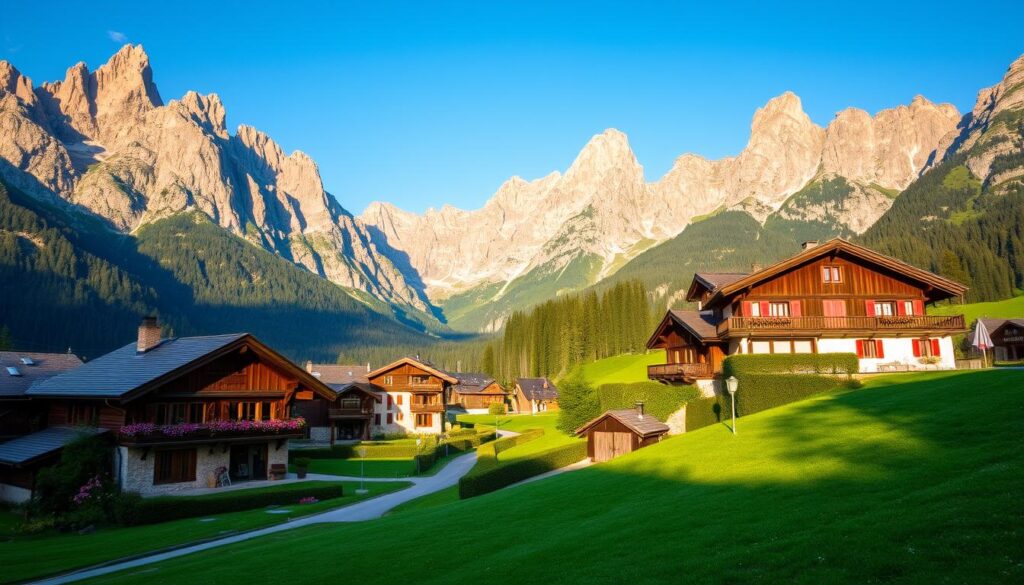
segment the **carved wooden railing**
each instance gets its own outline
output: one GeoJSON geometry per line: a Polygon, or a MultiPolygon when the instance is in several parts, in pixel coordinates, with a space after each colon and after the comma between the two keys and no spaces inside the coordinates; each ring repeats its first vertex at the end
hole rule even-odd
{"type": "Polygon", "coordinates": [[[717,327],[720,335],[730,332],[777,331],[812,331],[835,330],[875,331],[924,330],[957,331],[966,330],[963,314],[950,316],[853,316],[835,317],[813,316],[787,317],[731,317],[722,321],[717,327]]]}
{"type": "Polygon", "coordinates": [[[713,371],[712,364],[708,363],[677,363],[673,364],[648,365],[648,378],[653,379],[671,379],[673,380],[687,378],[708,378],[713,377],[713,371]]]}
{"type": "Polygon", "coordinates": [[[409,404],[411,412],[443,412],[445,407],[440,402],[436,403],[421,403],[413,402],[409,404]]]}

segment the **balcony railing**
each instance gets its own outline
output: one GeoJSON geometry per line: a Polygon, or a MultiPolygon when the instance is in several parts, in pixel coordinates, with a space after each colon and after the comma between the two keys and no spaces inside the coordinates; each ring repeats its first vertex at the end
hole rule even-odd
{"type": "Polygon", "coordinates": [[[787,317],[731,317],[722,321],[718,326],[718,335],[766,332],[794,332],[798,331],[815,332],[842,331],[870,332],[887,331],[894,332],[939,331],[958,332],[966,329],[963,315],[941,316],[907,316],[851,316],[835,317],[813,316],[787,317]]]}
{"type": "Polygon", "coordinates": [[[440,403],[420,403],[412,402],[409,409],[413,412],[435,413],[444,412],[444,405],[440,403]]]}
{"type": "Polygon", "coordinates": [[[678,380],[702,378],[711,378],[714,374],[712,364],[708,363],[677,363],[673,364],[648,365],[648,378],[652,379],[674,381],[678,380]]]}
{"type": "Polygon", "coordinates": [[[370,406],[332,408],[328,410],[328,416],[331,418],[354,416],[368,416],[373,414],[374,410],[372,405],[370,406]]]}

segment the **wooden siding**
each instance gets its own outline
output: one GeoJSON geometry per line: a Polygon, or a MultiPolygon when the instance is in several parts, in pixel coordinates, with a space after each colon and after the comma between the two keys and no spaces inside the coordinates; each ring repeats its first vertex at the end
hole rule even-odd
{"type": "Polygon", "coordinates": [[[400,364],[391,369],[378,374],[369,380],[371,384],[381,387],[390,392],[442,392],[449,385],[446,381],[426,371],[411,364],[400,364]],[[411,382],[413,376],[424,376],[428,379],[424,382],[416,383],[411,382]]]}

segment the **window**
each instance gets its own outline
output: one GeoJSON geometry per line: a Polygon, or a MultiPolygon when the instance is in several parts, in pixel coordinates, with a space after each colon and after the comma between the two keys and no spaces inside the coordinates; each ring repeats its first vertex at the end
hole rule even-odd
{"type": "Polygon", "coordinates": [[[937,338],[912,339],[913,347],[913,353],[915,357],[940,357],[941,353],[940,340],[937,338]]]}
{"type": "Polygon", "coordinates": [[[757,317],[761,316],[761,306],[759,302],[754,302],[749,304],[750,308],[750,316],[757,317]]]}
{"type": "Polygon", "coordinates": [[[856,343],[857,357],[865,359],[881,359],[885,357],[884,350],[884,346],[882,340],[874,340],[868,339],[866,340],[857,340],[856,343]]]}
{"type": "Polygon", "coordinates": [[[192,423],[201,423],[205,422],[205,407],[203,403],[196,402],[196,403],[189,403],[189,415],[188,420],[192,423]]]}
{"type": "Polygon", "coordinates": [[[272,402],[260,402],[260,412],[259,416],[260,420],[270,420],[272,417],[272,402]]]}
{"type": "Polygon", "coordinates": [[[257,402],[242,402],[238,403],[237,420],[241,420],[250,421],[257,420],[257,402]]]}
{"type": "Polygon", "coordinates": [[[416,427],[427,427],[432,426],[432,414],[428,413],[421,413],[416,415],[416,427]]]}
{"type": "Polygon", "coordinates": [[[166,424],[166,420],[168,416],[168,405],[163,403],[156,403],[154,410],[154,418],[152,422],[159,424],[166,424]]]}
{"type": "Polygon", "coordinates": [[[397,414],[397,420],[399,421],[403,421],[404,419],[404,415],[402,411],[398,411],[397,414]]]}
{"type": "Polygon", "coordinates": [[[196,449],[180,449],[179,450],[157,451],[155,455],[153,485],[162,484],[179,483],[195,481],[196,475],[196,449]]]}
{"type": "Polygon", "coordinates": [[[394,377],[391,375],[385,376],[384,383],[386,385],[393,385],[394,383],[394,377]]]}
{"type": "Polygon", "coordinates": [[[393,399],[392,395],[388,394],[387,401],[387,409],[392,411],[393,407],[393,399]]]}
{"type": "Polygon", "coordinates": [[[186,409],[187,408],[185,403],[173,403],[169,405],[170,418],[167,422],[170,424],[176,424],[186,422],[186,418],[187,414],[186,409]]]}
{"type": "Polygon", "coordinates": [[[793,352],[798,353],[807,354],[814,353],[814,345],[813,340],[807,339],[802,340],[798,339],[793,341],[793,352]]]}
{"type": "Polygon", "coordinates": [[[410,377],[411,384],[420,385],[424,385],[429,384],[429,376],[421,375],[415,375],[410,377]]]}
{"type": "Polygon", "coordinates": [[[769,302],[769,315],[773,317],[786,317],[790,316],[790,304],[787,302],[769,302]]]}
{"type": "Polygon", "coordinates": [[[393,414],[389,412],[387,415],[387,424],[393,424],[394,421],[393,414]]]}
{"type": "Polygon", "coordinates": [[[822,269],[822,278],[824,283],[829,284],[842,283],[842,272],[840,266],[824,266],[822,269]]]}
{"type": "Polygon", "coordinates": [[[381,425],[381,415],[378,413],[374,415],[374,425],[379,426],[381,425]]]}
{"type": "Polygon", "coordinates": [[[896,315],[895,303],[888,301],[874,301],[874,315],[879,316],[892,316],[896,315]]]}
{"type": "Polygon", "coordinates": [[[773,353],[777,354],[784,353],[791,353],[792,349],[791,340],[777,340],[772,342],[772,349],[773,353]]]}
{"type": "Polygon", "coordinates": [[[910,316],[915,315],[914,306],[913,301],[902,301],[903,310],[903,314],[910,316]]]}
{"type": "Polygon", "coordinates": [[[767,354],[771,353],[771,341],[752,341],[750,344],[750,353],[757,354],[767,354]]]}
{"type": "Polygon", "coordinates": [[[95,422],[95,409],[92,405],[78,404],[71,404],[69,412],[69,421],[72,425],[81,426],[92,426],[95,422]]]}

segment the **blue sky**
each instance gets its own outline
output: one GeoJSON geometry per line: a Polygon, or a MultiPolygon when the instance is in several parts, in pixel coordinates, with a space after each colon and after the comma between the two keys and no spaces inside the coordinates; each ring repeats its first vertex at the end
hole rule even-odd
{"type": "Polygon", "coordinates": [[[0,54],[37,82],[62,78],[67,67],[80,60],[98,67],[124,42],[142,43],[151,57],[156,82],[166,102],[190,89],[221,94],[232,129],[243,122],[266,131],[288,151],[302,149],[318,160],[326,188],[354,213],[380,198],[417,211],[447,204],[476,209],[511,175],[534,178],[566,168],[591,135],[613,126],[627,133],[649,181],[661,176],[681,153],[694,152],[714,158],[738,153],[746,142],[753,110],[787,89],[798,93],[810,117],[822,126],[846,106],[874,111],[908,102],[917,94],[969,110],[979,89],[997,82],[1011,61],[1024,51],[1024,36],[1012,33],[1008,22],[1023,16],[1019,3],[971,2],[969,12],[937,3],[863,2],[848,6],[719,3],[590,2],[410,2],[313,3],[294,0],[283,3],[121,3],[9,3],[0,22],[0,54]]]}

